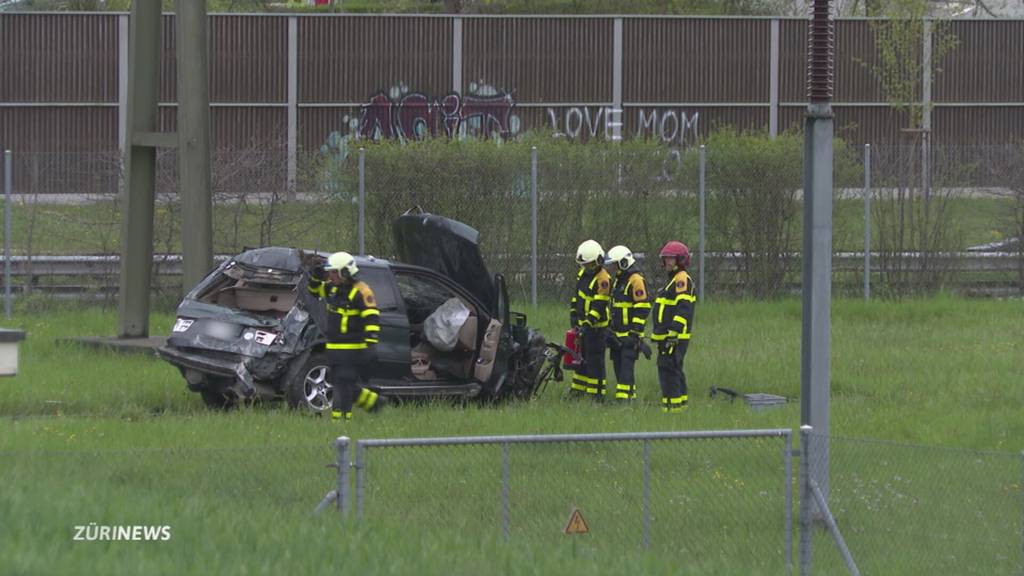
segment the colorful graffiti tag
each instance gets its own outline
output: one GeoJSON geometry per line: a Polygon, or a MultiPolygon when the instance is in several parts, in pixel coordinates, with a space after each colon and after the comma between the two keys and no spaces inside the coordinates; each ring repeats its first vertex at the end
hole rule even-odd
{"type": "Polygon", "coordinates": [[[357,132],[360,138],[394,138],[417,140],[429,136],[434,137],[440,133],[453,138],[464,125],[484,137],[495,135],[505,138],[512,136],[519,128],[513,121],[514,100],[512,93],[502,91],[489,95],[449,93],[439,98],[432,98],[422,92],[413,92],[392,96],[379,90],[362,106],[357,132]]]}
{"type": "MultiPolygon", "coordinates": [[[[436,98],[423,92],[411,91],[404,82],[393,85],[388,91],[378,90],[360,107],[358,118],[343,117],[349,137],[356,139],[388,139],[415,140],[442,135],[450,138],[470,136],[511,138],[524,128],[515,110],[513,92],[497,88],[481,79],[470,83],[466,95],[453,91],[436,98]]],[[[599,138],[614,140],[630,137],[659,139],[671,147],[689,147],[698,141],[700,113],[662,108],[636,108],[621,110],[605,106],[546,107],[545,122],[556,137],[585,140],[599,138]],[[628,135],[623,122],[626,116],[636,114],[628,135]]]]}
{"type": "MultiPolygon", "coordinates": [[[[346,131],[331,133],[321,148],[321,152],[347,156],[350,142],[365,139],[419,140],[429,137],[497,137],[508,140],[522,130],[520,118],[514,113],[515,101],[511,92],[497,89],[481,80],[469,84],[470,92],[464,95],[453,91],[435,99],[422,92],[410,91],[405,83],[396,84],[387,92],[382,90],[373,93],[365,104],[361,105],[358,118],[343,117],[346,131]]],[[[627,111],[604,106],[569,106],[565,107],[547,107],[544,121],[555,137],[576,140],[602,139],[616,141],[629,137],[658,139],[670,147],[670,151],[658,179],[671,180],[682,164],[681,150],[698,142],[699,113],[662,108],[634,108],[627,111]],[[622,120],[631,113],[637,115],[628,135],[622,120]]]]}

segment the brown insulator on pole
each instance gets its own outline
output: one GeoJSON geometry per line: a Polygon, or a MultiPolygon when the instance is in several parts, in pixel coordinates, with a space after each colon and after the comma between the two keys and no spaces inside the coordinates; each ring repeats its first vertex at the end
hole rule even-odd
{"type": "Polygon", "coordinates": [[[833,68],[834,50],[834,23],[830,11],[830,2],[826,0],[813,0],[811,17],[808,33],[808,96],[811,103],[823,103],[832,101],[834,72],[833,68]]]}

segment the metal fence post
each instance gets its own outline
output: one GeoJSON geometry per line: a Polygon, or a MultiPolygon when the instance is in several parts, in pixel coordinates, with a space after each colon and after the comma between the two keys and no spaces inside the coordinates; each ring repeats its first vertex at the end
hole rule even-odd
{"type": "Polygon", "coordinates": [[[812,505],[809,487],[810,473],[810,438],[812,427],[804,424],[800,429],[800,439],[801,449],[799,467],[799,525],[800,533],[799,537],[800,575],[807,576],[811,575],[811,515],[812,505]]]}
{"type": "Polygon", "coordinates": [[[502,483],[502,511],[503,535],[506,542],[510,539],[510,444],[506,442],[502,444],[503,454],[502,483]]]}
{"type": "Polygon", "coordinates": [[[705,228],[706,224],[705,201],[706,150],[703,144],[699,147],[699,236],[698,259],[699,264],[698,285],[698,295],[702,300],[706,297],[704,280],[705,278],[705,228]]]}
{"type": "Polygon", "coordinates": [[[11,306],[11,248],[12,202],[13,162],[11,150],[6,150],[4,154],[5,173],[4,182],[4,264],[4,308],[6,317],[10,318],[12,313],[11,306]]]}
{"type": "Polygon", "coordinates": [[[356,479],[355,483],[356,497],[356,514],[357,520],[362,520],[364,515],[364,500],[365,466],[364,457],[365,447],[361,442],[357,441],[355,451],[355,467],[356,479]]]}
{"type": "Polygon", "coordinates": [[[649,440],[644,440],[643,445],[643,545],[644,549],[649,549],[650,545],[650,456],[649,452],[650,444],[649,440]]]}
{"type": "Polygon", "coordinates": [[[809,476],[808,481],[809,490],[814,499],[817,509],[830,533],[851,576],[861,576],[859,569],[838,527],[821,490],[814,478],[809,476]]]}
{"type": "Polygon", "coordinates": [[[358,240],[359,254],[365,257],[365,159],[365,148],[359,147],[358,173],[358,192],[359,196],[358,203],[358,240]]]}
{"type": "Polygon", "coordinates": [[[337,451],[337,464],[338,468],[337,477],[337,504],[342,518],[345,519],[349,516],[350,504],[349,475],[350,460],[349,459],[349,437],[341,436],[336,439],[335,444],[337,451]]]}
{"type": "Polygon", "coordinates": [[[863,292],[865,301],[870,299],[870,280],[871,266],[870,262],[871,256],[871,224],[870,211],[871,189],[871,144],[865,144],[864,153],[864,282],[863,292]]]}
{"type": "Polygon", "coordinates": [[[536,307],[538,302],[537,290],[538,280],[538,207],[537,166],[537,147],[532,145],[531,150],[531,300],[532,306],[536,307]]]}
{"type": "Polygon", "coordinates": [[[787,573],[792,573],[793,569],[793,540],[792,535],[793,523],[792,506],[793,502],[792,485],[792,458],[793,454],[792,445],[792,435],[788,433],[785,437],[784,452],[784,482],[785,518],[784,522],[785,536],[785,560],[787,573]]]}

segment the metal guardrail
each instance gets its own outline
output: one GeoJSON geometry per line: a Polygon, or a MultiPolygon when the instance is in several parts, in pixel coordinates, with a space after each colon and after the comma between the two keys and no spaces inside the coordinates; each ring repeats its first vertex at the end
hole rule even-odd
{"type": "MultiPolygon", "coordinates": [[[[34,276],[115,276],[119,274],[120,257],[116,255],[41,255],[37,256],[11,256],[11,275],[17,277],[34,276]]],[[[872,262],[876,263],[887,257],[901,259],[908,263],[907,270],[912,271],[920,269],[926,260],[958,272],[1016,272],[1020,265],[1020,256],[1012,252],[961,252],[926,255],[919,253],[888,254],[877,252],[871,252],[872,262]]],[[[707,268],[719,271],[737,271],[742,269],[744,255],[740,253],[717,252],[706,254],[707,268]]],[[[153,256],[155,274],[170,276],[180,275],[182,270],[182,257],[178,254],[162,254],[153,256]]],[[[863,252],[842,252],[833,255],[833,271],[863,271],[863,252]]],[[[563,268],[567,268],[562,263],[571,261],[570,256],[554,255],[539,256],[541,262],[546,260],[563,268]]],[[[800,260],[799,252],[786,255],[783,260],[800,260]]],[[[232,256],[226,255],[216,255],[213,260],[218,264],[232,256]]],[[[872,272],[880,271],[882,267],[873,265],[872,272]]],[[[529,261],[525,255],[522,260],[529,261]]]]}
{"type": "MultiPolygon", "coordinates": [[[[120,270],[120,255],[40,255],[31,257],[25,256],[11,256],[11,274],[16,277],[61,276],[117,276],[120,270]]],[[[174,276],[182,274],[182,258],[180,254],[161,254],[153,256],[154,272],[160,275],[174,276]]],[[[213,257],[217,265],[230,257],[226,254],[213,257]]]]}
{"type": "MultiPolygon", "coordinates": [[[[67,298],[110,297],[119,290],[120,255],[40,255],[36,256],[11,256],[9,263],[11,289],[15,295],[29,291],[67,298]]],[[[995,278],[969,280],[964,286],[973,295],[1005,296],[1016,294],[1018,289],[1014,280],[1023,265],[1021,256],[1013,252],[962,252],[928,255],[917,253],[889,254],[871,252],[871,270],[873,274],[882,272],[887,258],[898,261],[902,272],[912,274],[940,268],[959,275],[976,273],[1007,274],[1006,280],[995,278]]],[[[182,258],[180,254],[156,254],[153,259],[153,288],[177,289],[182,272],[182,258]]],[[[547,254],[538,256],[537,277],[541,283],[553,282],[560,285],[573,273],[570,255],[547,254]]],[[[487,258],[499,269],[518,269],[506,274],[509,279],[530,285],[531,261],[529,255],[487,254],[487,258]]],[[[740,253],[706,253],[705,262],[708,270],[720,274],[740,274],[745,266],[745,256],[740,253]]],[[[841,274],[863,274],[864,256],[859,252],[843,252],[833,255],[833,272],[841,274]]],[[[784,256],[781,264],[785,267],[799,266],[800,253],[792,253],[784,256]]],[[[736,283],[721,275],[718,282],[723,289],[736,283]]],[[[233,256],[221,254],[213,257],[216,265],[233,256]]]]}

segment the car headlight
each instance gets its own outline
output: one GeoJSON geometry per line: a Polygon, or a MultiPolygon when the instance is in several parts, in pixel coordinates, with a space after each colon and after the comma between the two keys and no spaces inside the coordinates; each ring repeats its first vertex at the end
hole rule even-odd
{"type": "Polygon", "coordinates": [[[176,333],[181,332],[187,331],[190,326],[194,323],[194,319],[183,318],[179,317],[172,328],[172,332],[176,333]]]}

